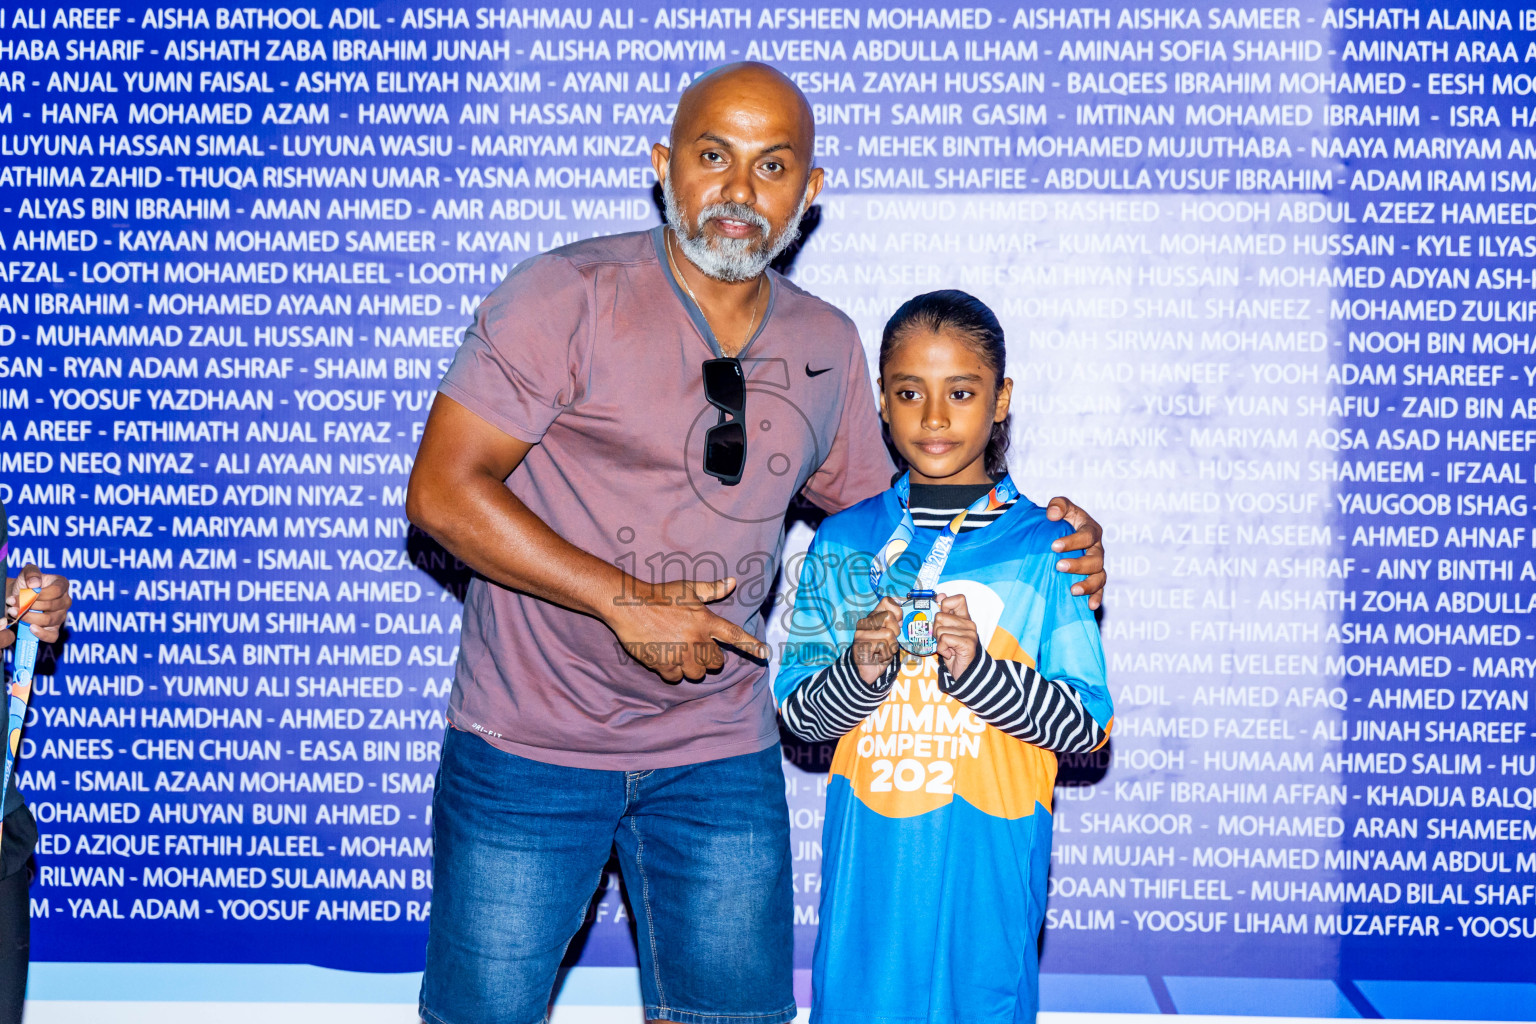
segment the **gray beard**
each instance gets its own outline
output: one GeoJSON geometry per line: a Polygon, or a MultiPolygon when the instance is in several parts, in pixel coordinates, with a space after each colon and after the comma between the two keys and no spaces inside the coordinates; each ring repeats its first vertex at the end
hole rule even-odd
{"type": "Polygon", "coordinates": [[[698,225],[688,225],[677,201],[668,176],[663,185],[664,206],[667,223],[674,233],[685,257],[706,276],[724,282],[736,283],[755,279],[799,237],[799,226],[807,205],[808,193],[804,197],[796,214],[776,238],[770,234],[771,226],[765,217],[754,209],[738,203],[720,203],[705,207],[700,213],[698,225]],[[740,220],[755,225],[762,233],[760,239],[715,238],[712,242],[704,238],[702,228],[707,221],[718,217],[740,220]]]}

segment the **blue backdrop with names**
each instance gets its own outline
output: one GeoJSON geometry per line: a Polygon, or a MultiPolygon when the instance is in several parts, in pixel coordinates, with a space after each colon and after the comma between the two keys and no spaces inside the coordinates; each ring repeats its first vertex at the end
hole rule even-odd
{"type": "MultiPolygon", "coordinates": [[[[42,833],[32,894],[34,960],[313,964],[359,971],[419,971],[430,908],[430,799],[468,572],[403,519],[403,491],[434,389],[477,303],[518,261],[571,240],[657,224],[648,156],[690,80],[728,60],[763,59],[794,77],[814,106],[827,187],[791,278],[853,316],[871,352],[887,315],[911,294],[947,286],[977,293],[1002,316],[1015,388],[1013,477],[1034,500],[1067,492],[1106,525],[1111,578],[1102,625],[1118,719],[1110,750],[1063,760],[1043,961],[1045,1010],[1536,1019],[1536,757],[1532,455],[1536,445],[1536,135],[1536,12],[1498,3],[1406,6],[1302,0],[1288,5],[694,6],[66,6],[21,1],[0,9],[0,489],[11,523],[10,572],[33,560],[74,580],[68,638],[41,666],[18,774],[42,833]]],[[[786,745],[802,996],[817,919],[825,748],[786,745]]],[[[616,886],[599,891],[573,963],[633,964],[630,922],[616,886]]],[[[810,527],[795,521],[768,639],[778,644],[810,527]]]]}

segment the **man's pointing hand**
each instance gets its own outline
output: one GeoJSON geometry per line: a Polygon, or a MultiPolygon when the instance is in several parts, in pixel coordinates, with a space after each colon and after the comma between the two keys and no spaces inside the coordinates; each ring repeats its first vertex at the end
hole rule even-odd
{"type": "Polygon", "coordinates": [[[624,652],[669,682],[696,681],[724,666],[722,643],[758,659],[767,660],[770,647],[740,626],[710,611],[705,605],[725,598],[736,588],[735,578],[712,581],[680,581],[658,584],[635,583],[635,595],[617,600],[605,620],[618,638],[624,652]]]}

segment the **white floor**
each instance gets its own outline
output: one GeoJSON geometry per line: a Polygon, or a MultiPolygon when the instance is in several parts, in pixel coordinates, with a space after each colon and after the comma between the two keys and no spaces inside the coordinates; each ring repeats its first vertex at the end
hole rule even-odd
{"type": "MultiPolygon", "coordinates": [[[[374,1004],[50,1001],[37,1001],[28,1004],[23,1024],[274,1024],[420,1024],[414,1006],[374,1004]]],[[[639,1008],[611,1007],[557,1006],[552,1016],[552,1024],[644,1024],[639,1008]]]]}
{"type": "MultiPolygon", "coordinates": [[[[283,1003],[41,1001],[29,1004],[23,1024],[272,1024],[275,1020],[288,1024],[420,1024],[413,1006],[379,1004],[283,1003]]],[[[638,1007],[592,1006],[556,1006],[551,1024],[644,1024],[638,1007]]],[[[1148,1024],[1149,1015],[1042,1012],[1037,1024],[1148,1024]]],[[[1189,1024],[1340,1024],[1336,1019],[1325,1018],[1208,1016],[1180,1015],[1189,1024]]],[[[1439,1021],[1397,1021],[1393,1024],[1453,1024],[1439,1021]]],[[[796,1024],[805,1024],[808,1012],[802,1010],[796,1024]]],[[[1481,1022],[1485,1024],[1506,1024],[1502,1022],[1481,1022]]]]}
{"type": "MultiPolygon", "coordinates": [[[[419,1024],[414,1006],[393,1006],[373,1004],[145,1002],[61,1001],[34,1001],[27,1005],[23,1024],[259,1024],[322,1024],[419,1024]]],[[[616,1018],[611,1024],[621,1024],[616,1018]]],[[[635,1024],[632,1019],[623,1024],[635,1024]]]]}

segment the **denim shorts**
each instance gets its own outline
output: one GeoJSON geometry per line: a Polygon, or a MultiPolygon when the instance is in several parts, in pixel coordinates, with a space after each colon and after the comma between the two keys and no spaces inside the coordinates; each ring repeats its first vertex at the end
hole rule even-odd
{"type": "Polygon", "coordinates": [[[792,989],[792,898],[787,809],[780,748],[676,768],[630,771],[581,769],[545,764],[502,751],[477,736],[450,728],[445,739],[433,803],[434,895],[419,1013],[428,1024],[536,1024],[545,1020],[561,959],[581,925],[610,854],[615,847],[634,915],[645,1017],[687,1024],[786,1024],[796,1013],[792,989]]]}

